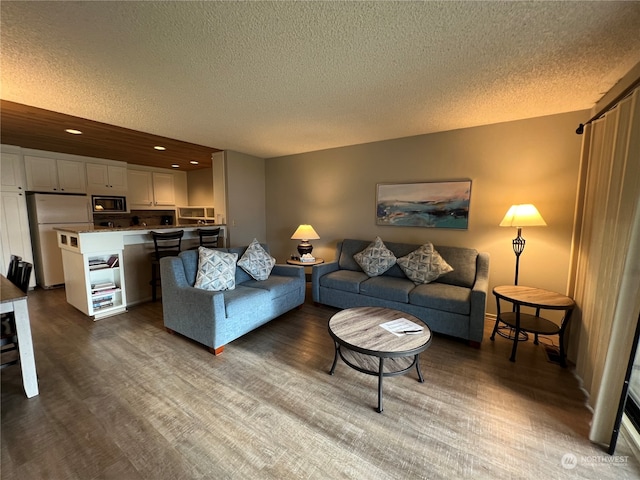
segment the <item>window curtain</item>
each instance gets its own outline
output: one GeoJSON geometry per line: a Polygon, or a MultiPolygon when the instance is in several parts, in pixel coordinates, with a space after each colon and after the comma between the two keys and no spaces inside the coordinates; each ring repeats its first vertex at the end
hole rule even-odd
{"type": "Polygon", "coordinates": [[[640,91],[637,89],[600,118],[586,126],[583,142],[581,174],[575,226],[571,278],[568,291],[577,304],[570,335],[572,344],[577,346],[576,371],[589,395],[589,403],[594,412],[589,436],[591,441],[606,445],[610,441],[631,349],[640,306],[640,91]]]}

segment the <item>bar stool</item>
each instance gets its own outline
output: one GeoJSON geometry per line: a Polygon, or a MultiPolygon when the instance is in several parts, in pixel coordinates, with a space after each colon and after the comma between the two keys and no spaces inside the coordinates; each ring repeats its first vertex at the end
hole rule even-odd
{"type": "Polygon", "coordinates": [[[219,243],[220,228],[215,228],[211,229],[197,229],[196,231],[199,237],[199,245],[194,247],[189,248],[189,250],[197,250],[201,246],[208,248],[217,248],[219,243]]]}
{"type": "Polygon", "coordinates": [[[157,287],[160,286],[160,259],[164,257],[173,256],[177,256],[181,251],[181,242],[184,232],[183,230],[173,231],[174,232],[163,233],[152,231],[150,232],[154,242],[154,252],[150,254],[150,259],[152,268],[150,285],[152,286],[152,299],[155,303],[157,299],[157,287]]]}
{"type": "Polygon", "coordinates": [[[218,243],[220,231],[220,228],[213,228],[211,229],[196,229],[199,236],[199,245],[208,248],[218,248],[218,243]]]}

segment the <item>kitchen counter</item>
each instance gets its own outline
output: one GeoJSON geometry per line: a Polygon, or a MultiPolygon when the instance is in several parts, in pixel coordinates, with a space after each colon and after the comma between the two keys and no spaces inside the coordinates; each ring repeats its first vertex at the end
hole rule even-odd
{"type": "Polygon", "coordinates": [[[147,232],[165,229],[187,229],[191,230],[201,228],[214,228],[221,227],[221,234],[226,225],[222,224],[179,224],[177,225],[161,225],[147,226],[139,225],[135,226],[117,227],[96,226],[77,228],[72,225],[59,227],[56,227],[55,230],[64,231],[72,233],[90,233],[119,232],[132,231],[140,234],[142,230],[147,232]]]}
{"type": "Polygon", "coordinates": [[[87,315],[96,319],[118,314],[124,312],[128,306],[151,300],[151,267],[150,256],[154,251],[154,244],[150,232],[166,230],[184,230],[181,250],[196,249],[199,244],[198,228],[221,228],[219,246],[226,246],[226,225],[214,224],[177,224],[179,225],[129,226],[125,227],[81,226],[68,225],[55,228],[59,247],[62,251],[67,301],[87,315]],[[102,283],[115,283],[115,291],[106,302],[106,306],[100,305],[95,285],[102,283]],[[95,265],[109,263],[110,267],[95,267],[95,265]],[[116,267],[110,266],[115,262],[116,267]]]}

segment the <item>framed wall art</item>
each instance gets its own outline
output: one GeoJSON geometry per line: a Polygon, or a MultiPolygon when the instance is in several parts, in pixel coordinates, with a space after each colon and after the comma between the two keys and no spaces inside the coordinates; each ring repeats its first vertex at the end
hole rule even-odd
{"type": "Polygon", "coordinates": [[[457,181],[428,182],[418,183],[386,183],[377,185],[376,204],[376,221],[378,225],[461,229],[467,229],[471,189],[471,180],[457,181]]]}

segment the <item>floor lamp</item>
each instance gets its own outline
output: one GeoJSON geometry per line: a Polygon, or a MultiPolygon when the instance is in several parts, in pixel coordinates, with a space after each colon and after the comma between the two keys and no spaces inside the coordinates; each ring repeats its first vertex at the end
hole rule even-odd
{"type": "Polygon", "coordinates": [[[513,250],[516,257],[514,285],[518,285],[519,265],[520,256],[524,250],[526,241],[522,236],[522,227],[539,226],[546,226],[546,223],[534,205],[530,204],[521,204],[519,205],[512,205],[504,217],[499,226],[504,227],[517,227],[517,237],[512,240],[513,250]]]}
{"type": "MultiPolygon", "coordinates": [[[[522,227],[539,226],[546,226],[546,223],[535,206],[532,204],[520,204],[511,206],[498,226],[505,227],[517,227],[517,236],[512,241],[513,250],[516,257],[514,285],[518,285],[519,267],[520,256],[524,250],[526,242],[522,235],[522,227]]],[[[509,327],[503,327],[496,332],[505,338],[514,339],[514,334],[513,329],[509,327]],[[502,330],[509,328],[509,333],[502,332],[502,330]]],[[[519,340],[527,340],[529,335],[525,332],[520,332],[519,340]]]]}

